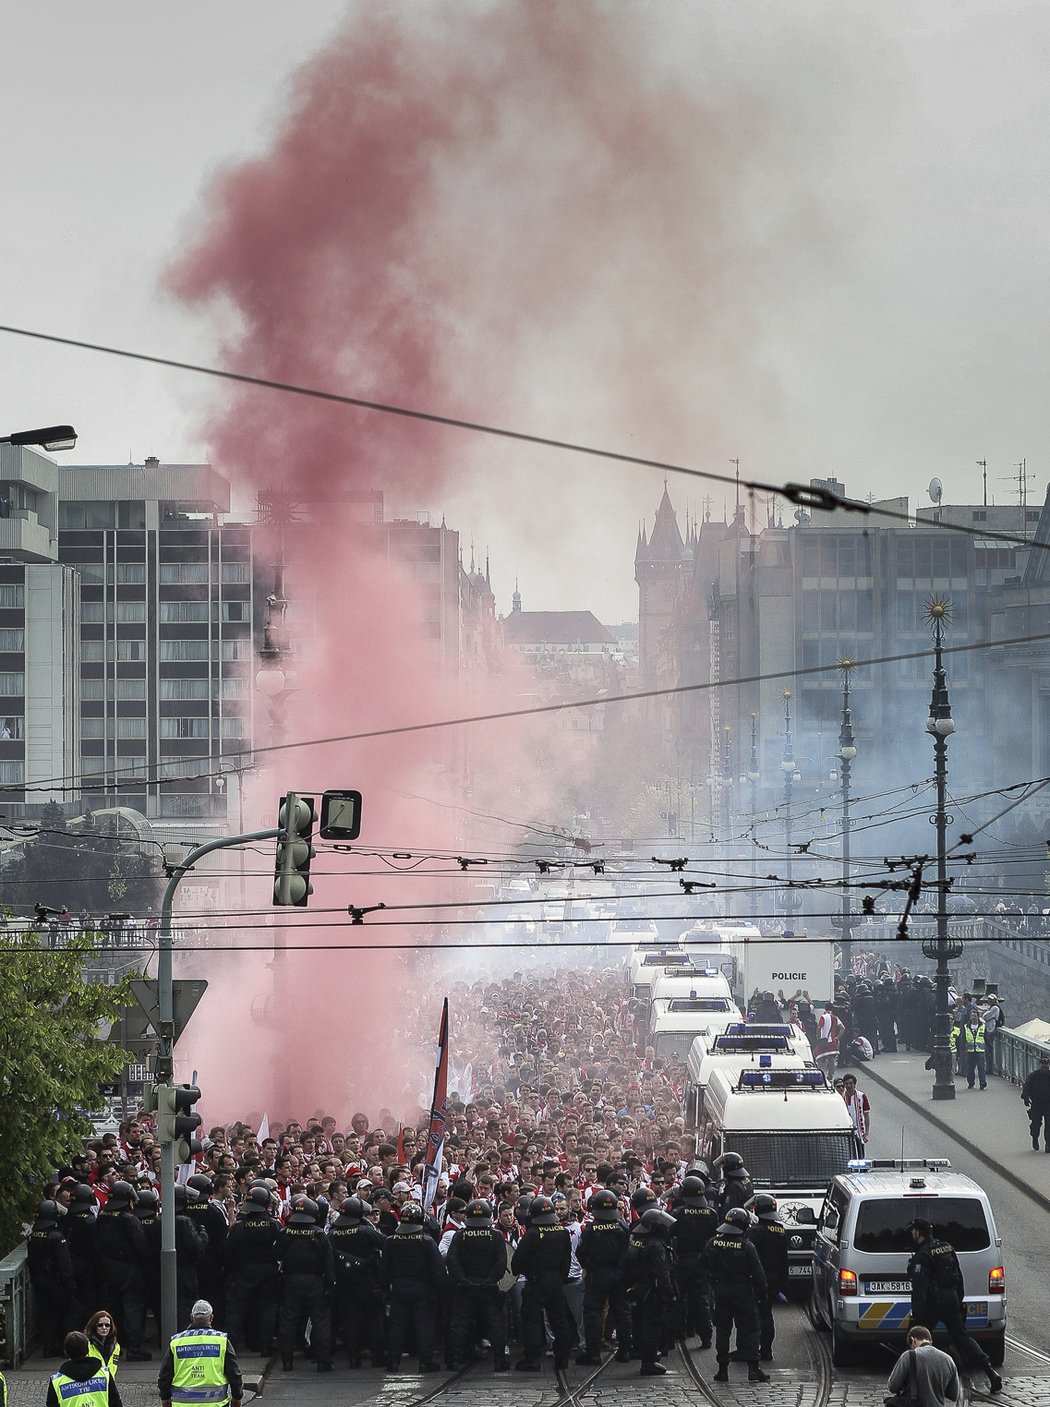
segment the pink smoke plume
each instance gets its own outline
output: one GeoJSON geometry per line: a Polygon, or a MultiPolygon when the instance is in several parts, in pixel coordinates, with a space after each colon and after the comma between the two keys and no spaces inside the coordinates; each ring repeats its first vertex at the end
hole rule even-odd
{"type": "MultiPolygon", "coordinates": [[[[285,118],[267,154],[223,172],[210,191],[203,228],[173,266],[167,284],[178,298],[217,317],[225,366],[252,374],[468,419],[523,424],[547,398],[580,434],[630,425],[652,454],[668,450],[705,420],[690,384],[701,339],[719,338],[719,362],[745,337],[746,312],[723,289],[737,258],[727,232],[734,163],[761,125],[752,108],[709,110],[666,71],[656,79],[641,62],[644,16],[588,0],[561,6],[510,0],[490,8],[464,3],[360,6],[338,38],[297,74],[285,118]]],[[[283,538],[299,686],[277,738],[287,744],[471,712],[519,698],[517,679],[472,681],[469,700],[436,667],[416,582],[398,566],[369,553],[353,528],[359,494],[380,488],[396,511],[436,505],[453,490],[505,505],[524,533],[547,531],[566,546],[591,532],[592,483],[575,474],[535,483],[530,461],[430,425],[255,389],[237,389],[212,413],[207,428],[213,463],[243,491],[280,489],[289,501],[283,538]]],[[[420,1052],[398,1041],[412,982],[402,954],[347,952],[347,941],[418,942],[432,930],[371,920],[352,929],[333,909],[353,904],[449,902],[465,892],[451,881],[352,876],[380,865],[324,855],[307,924],[288,923],[287,942],[326,945],[271,962],[270,953],[241,954],[207,966],[214,987],[186,1039],[186,1058],[198,1062],[211,1116],[234,1117],[251,1107],[283,1116],[324,1106],[343,1119],[354,1106],[406,1100],[420,1052]]],[[[362,845],[449,850],[456,813],[405,799],[413,791],[455,804],[468,767],[473,805],[499,798],[515,817],[553,816],[572,768],[556,751],[555,731],[500,725],[458,734],[442,732],[274,753],[254,791],[248,825],[273,824],[278,793],[353,784],[366,793],[362,845]]],[[[269,878],[252,877],[246,942],[266,942],[269,878]]]]}

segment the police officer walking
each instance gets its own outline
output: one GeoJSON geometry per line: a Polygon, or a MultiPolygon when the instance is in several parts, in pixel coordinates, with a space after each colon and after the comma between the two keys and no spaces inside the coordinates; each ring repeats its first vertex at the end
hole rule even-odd
{"type": "Polygon", "coordinates": [[[671,1215],[656,1207],[649,1207],[632,1231],[624,1265],[624,1276],[629,1296],[636,1305],[637,1346],[641,1359],[640,1376],[663,1376],[667,1370],[659,1361],[660,1343],[667,1315],[675,1301],[675,1290],[667,1241],[675,1222],[671,1215]]]}
{"type": "Polygon", "coordinates": [[[410,1331],[414,1338],[421,1373],[439,1371],[439,1366],[434,1360],[436,1319],[435,1304],[447,1281],[445,1266],[435,1241],[423,1231],[426,1219],[422,1204],[411,1200],[402,1206],[396,1231],[386,1240],[381,1265],[384,1286],[389,1290],[389,1370],[397,1372],[410,1331]]]}
{"type": "Polygon", "coordinates": [[[188,1215],[207,1235],[206,1247],[198,1262],[198,1276],[201,1296],[214,1306],[215,1321],[221,1325],[225,1323],[224,1267],[223,1262],[224,1245],[229,1228],[226,1216],[218,1204],[212,1201],[213,1181],[207,1174],[195,1174],[187,1179],[187,1187],[196,1192],[197,1197],[188,1201],[186,1209],[188,1215]]]}
{"type": "Polygon", "coordinates": [[[381,1290],[381,1261],[386,1238],[366,1219],[370,1208],[360,1197],[350,1196],[344,1200],[328,1232],[335,1264],[335,1328],[348,1355],[350,1368],[361,1368],[364,1348],[370,1351],[373,1367],[386,1365],[384,1305],[381,1290]]]}
{"type": "Polygon", "coordinates": [[[448,1249],[446,1266],[451,1286],[450,1324],[450,1366],[468,1359],[472,1354],[479,1328],[493,1348],[495,1372],[507,1372],[509,1367],[506,1342],[507,1328],[504,1296],[499,1286],[507,1271],[506,1241],[493,1226],[493,1208],[486,1199],[476,1199],[467,1205],[464,1226],[454,1234],[448,1249]]]}
{"type": "Polygon", "coordinates": [[[718,1369],[713,1380],[720,1382],[729,1381],[730,1339],[734,1323],[736,1327],[738,1355],[748,1364],[748,1381],[767,1382],[770,1376],[760,1368],[759,1305],[765,1300],[767,1293],[765,1277],[757,1251],[748,1239],[750,1215],[742,1206],[729,1209],[704,1253],[713,1299],[713,1315],[718,1369]]]}
{"type": "Polygon", "coordinates": [[[226,1288],[227,1325],[230,1336],[243,1346],[265,1354],[271,1353],[275,1342],[278,1293],[278,1264],[277,1241],[280,1228],[270,1209],[271,1193],[264,1184],[252,1188],[237,1219],[227,1234],[224,1249],[224,1263],[227,1277],[226,1288]]]}
{"type": "Polygon", "coordinates": [[[213,1312],[211,1304],[202,1299],[192,1305],[190,1326],[172,1337],[159,1374],[158,1385],[163,1407],[170,1407],[174,1404],[206,1404],[210,1407],[239,1407],[243,1394],[243,1382],[234,1348],[225,1333],[213,1327],[213,1312]]]}
{"type": "Polygon", "coordinates": [[[278,1233],[277,1250],[281,1279],[281,1297],[278,1336],[283,1368],[287,1371],[293,1369],[296,1338],[308,1317],[311,1325],[311,1346],[315,1354],[317,1372],[332,1370],[331,1329],[329,1294],[336,1280],[330,1240],[318,1224],[318,1206],[313,1199],[301,1194],[294,1198],[288,1223],[278,1233]]]}
{"type": "Polygon", "coordinates": [[[95,1212],[99,1204],[92,1189],[87,1183],[79,1183],[73,1193],[69,1210],[64,1220],[63,1230],[70,1252],[75,1283],[75,1305],[71,1312],[71,1320],[82,1325],[104,1304],[104,1273],[98,1245],[98,1230],[95,1212]]]}
{"type": "Polygon", "coordinates": [[[189,1323],[193,1303],[199,1298],[199,1268],[207,1248],[207,1232],[187,1214],[188,1207],[198,1199],[198,1193],[184,1184],[177,1184],[174,1189],[176,1260],[176,1313],[178,1323],[189,1323]]]}
{"type": "Polygon", "coordinates": [[[147,1305],[152,1312],[157,1326],[161,1324],[161,1296],[160,1287],[161,1265],[161,1222],[158,1193],[151,1189],[144,1189],[138,1192],[133,1211],[144,1231],[147,1248],[147,1257],[144,1267],[144,1293],[147,1305]]]}
{"type": "Polygon", "coordinates": [[[551,1198],[541,1195],[532,1200],[529,1211],[529,1228],[515,1249],[511,1263],[512,1274],[526,1277],[522,1300],[523,1357],[516,1365],[516,1371],[539,1372],[545,1348],[544,1315],[550,1324],[556,1369],[563,1370],[569,1366],[569,1357],[577,1340],[576,1329],[569,1311],[564,1290],[571,1268],[571,1244],[568,1230],[560,1224],[551,1198]]]}
{"type": "Polygon", "coordinates": [[[757,1219],[758,1224],[750,1229],[749,1237],[758,1254],[766,1278],[767,1294],[759,1302],[760,1340],[760,1361],[771,1361],[773,1357],[772,1347],[775,1336],[775,1324],[772,1307],[774,1297],[783,1301],[787,1299],[789,1261],[786,1228],[778,1215],[776,1198],[761,1192],[751,1199],[747,1208],[757,1219]]]}
{"type": "Polygon", "coordinates": [[[1040,1130],[1044,1132],[1044,1150],[1050,1153],[1050,1056],[1043,1055],[1039,1059],[1038,1068],[1030,1073],[1022,1086],[1021,1097],[1029,1113],[1030,1129],[1033,1149],[1038,1151],[1040,1146],[1040,1130]]]}
{"type": "Polygon", "coordinates": [[[630,1361],[631,1327],[623,1275],[629,1237],[627,1229],[621,1219],[615,1194],[605,1188],[592,1194],[587,1208],[592,1220],[584,1224],[576,1254],[584,1273],[583,1318],[585,1342],[583,1353],[577,1356],[576,1363],[581,1366],[599,1366],[606,1304],[615,1331],[617,1344],[617,1362],[630,1361]]]}
{"type": "Polygon", "coordinates": [[[710,1308],[709,1284],[703,1250],[718,1228],[719,1218],[716,1209],[707,1201],[707,1183],[698,1175],[690,1174],[683,1180],[672,1213],[675,1223],[669,1235],[676,1261],[675,1271],[681,1307],[681,1330],[684,1336],[699,1334],[702,1349],[710,1349],[713,1329],[710,1308]]]}
{"type": "Polygon", "coordinates": [[[142,1347],[145,1326],[144,1268],[148,1259],[148,1249],[144,1230],[132,1211],[135,1193],[130,1183],[116,1180],[110,1188],[107,1203],[98,1216],[97,1235],[111,1309],[125,1339],[125,1357],[130,1361],[147,1361],[153,1356],[142,1347]]]}
{"type": "Polygon", "coordinates": [[[989,1393],[999,1393],[1003,1381],[977,1342],[967,1334],[965,1326],[964,1283],[961,1269],[954,1248],[947,1242],[934,1237],[932,1223],[925,1218],[915,1218],[910,1224],[914,1250],[908,1265],[908,1273],[912,1281],[911,1323],[933,1325],[942,1320],[960,1361],[965,1367],[985,1372],[989,1381],[989,1393]]]}
{"type": "Polygon", "coordinates": [[[35,1298],[39,1334],[44,1355],[50,1357],[58,1356],[75,1298],[75,1281],[69,1249],[63,1234],[59,1228],[60,1206],[52,1198],[39,1202],[36,1218],[28,1238],[27,1267],[35,1298]]]}

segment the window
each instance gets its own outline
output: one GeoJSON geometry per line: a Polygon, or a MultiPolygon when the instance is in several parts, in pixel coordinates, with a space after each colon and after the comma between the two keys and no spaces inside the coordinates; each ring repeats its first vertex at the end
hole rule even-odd
{"type": "Polygon", "coordinates": [[[78,571],[82,581],[91,584],[105,584],[105,572],[102,563],[92,562],[69,563],[78,571]]]}
{"type": "Polygon", "coordinates": [[[146,679],[141,678],[118,678],[116,682],[116,699],[121,701],[136,700],[144,700],[146,696],[146,679]]]}
{"type": "Polygon", "coordinates": [[[957,1252],[973,1252],[985,1249],[990,1245],[990,1234],[982,1202],[978,1198],[934,1196],[923,1200],[886,1198],[865,1200],[859,1208],[854,1239],[856,1250],[867,1253],[882,1254],[910,1251],[914,1248],[908,1224],[915,1215],[927,1217],[933,1224],[933,1234],[938,1239],[947,1240],[957,1252]]]}
{"type": "Polygon", "coordinates": [[[146,737],[146,719],[142,717],[119,717],[116,722],[116,736],[120,739],[140,739],[146,737]]]}
{"type": "Polygon", "coordinates": [[[20,628],[10,628],[8,629],[0,629],[0,652],[24,652],[24,630],[20,628]]]}
{"type": "Polygon", "coordinates": [[[0,587],[0,608],[13,609],[24,609],[24,585],[20,583],[2,583],[0,587]]]}
{"type": "Polygon", "coordinates": [[[222,659],[227,662],[235,662],[249,660],[252,654],[250,637],[227,638],[222,641],[222,659]]]}
{"type": "Polygon", "coordinates": [[[113,529],[116,524],[116,506],[114,502],[102,501],[60,501],[58,511],[58,525],[60,530],[90,530],[113,529]]]}
{"type": "Polygon", "coordinates": [[[209,563],[204,562],[161,562],[159,569],[159,583],[163,586],[209,585],[209,563]]]}
{"type": "Polygon", "coordinates": [[[202,817],[210,814],[211,806],[211,798],[203,794],[182,795],[167,793],[162,795],[161,802],[164,814],[171,816],[193,817],[202,817]]]}
{"type": "Polygon", "coordinates": [[[165,700],[208,700],[210,696],[210,681],[206,678],[175,678],[175,679],[160,679],[160,699],[165,700]]]}
{"type": "Polygon", "coordinates": [[[9,716],[0,715],[0,740],[5,741],[23,739],[23,728],[24,720],[21,715],[9,716]]]}
{"type": "Polygon", "coordinates": [[[240,561],[224,562],[221,569],[221,579],[224,584],[247,584],[249,580],[249,563],[240,561]]]}
{"type": "Polygon", "coordinates": [[[119,639],[116,645],[116,659],[121,662],[143,662],[146,658],[146,642],[141,639],[119,639]]]}
{"type": "Polygon", "coordinates": [[[117,563],[116,576],[117,585],[144,585],[146,581],[146,566],[144,562],[127,561],[117,563]]]}
{"type": "Polygon", "coordinates": [[[17,696],[25,696],[25,677],[24,672],[15,672],[0,672],[0,695],[17,696]]]}
{"type": "Polygon", "coordinates": [[[206,601],[161,601],[160,606],[160,622],[165,623],[207,623],[209,619],[210,603],[206,601]]]}
{"type": "Polygon", "coordinates": [[[209,737],[210,719],[206,717],[193,718],[189,717],[169,717],[160,719],[160,738],[165,739],[205,739],[209,737]]]}
{"type": "Polygon", "coordinates": [[[209,642],[205,639],[175,639],[160,641],[160,660],[169,662],[206,661],[209,657],[209,642]]]}
{"type": "Polygon", "coordinates": [[[23,760],[5,760],[0,762],[0,782],[5,784],[24,783],[25,777],[23,760]]]}
{"type": "Polygon", "coordinates": [[[106,735],[105,727],[106,719],[99,717],[82,717],[80,729],[82,739],[103,739],[106,735]]]}
{"type": "Polygon", "coordinates": [[[222,619],[226,622],[243,622],[249,620],[249,603],[242,601],[232,601],[224,600],[222,604],[222,619]]]}
{"type": "Polygon", "coordinates": [[[144,623],[146,619],[146,603],[142,601],[117,601],[116,606],[116,621],[121,624],[134,623],[144,623]]]}
{"type": "Polygon", "coordinates": [[[80,691],[82,700],[91,701],[100,701],[106,699],[106,679],[101,677],[82,678],[80,691]]]}
{"type": "Polygon", "coordinates": [[[227,677],[222,680],[222,698],[229,700],[245,699],[248,693],[247,680],[239,675],[234,677],[227,677]]]}
{"type": "Polygon", "coordinates": [[[105,603],[101,601],[81,601],[81,623],[86,624],[104,624],[106,619],[105,612],[105,603]]]}
{"type": "Polygon", "coordinates": [[[242,718],[226,716],[222,718],[221,735],[224,739],[241,739],[245,736],[246,720],[242,718]]]}

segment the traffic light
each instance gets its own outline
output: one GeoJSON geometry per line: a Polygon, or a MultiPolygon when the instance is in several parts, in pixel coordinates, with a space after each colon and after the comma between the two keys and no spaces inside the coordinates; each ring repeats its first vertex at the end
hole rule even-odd
{"type": "Polygon", "coordinates": [[[293,792],[286,795],[280,807],[278,822],[281,832],[277,840],[275,875],[273,902],[275,906],[307,906],[312,887],[309,881],[310,863],[315,853],[310,843],[315,819],[314,798],[300,797],[293,792]]]}
{"type": "Polygon", "coordinates": [[[200,1152],[200,1144],[192,1136],[202,1124],[202,1118],[192,1107],[201,1097],[201,1090],[193,1084],[156,1086],[158,1116],[157,1127],[159,1141],[162,1145],[174,1143],[177,1163],[189,1162],[195,1152],[200,1152]]]}

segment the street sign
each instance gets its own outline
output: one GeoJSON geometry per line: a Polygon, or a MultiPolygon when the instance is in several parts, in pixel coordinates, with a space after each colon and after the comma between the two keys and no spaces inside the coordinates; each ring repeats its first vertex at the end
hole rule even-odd
{"type": "MultiPolygon", "coordinates": [[[[160,1018],[158,984],[156,980],[133,980],[130,985],[139,1007],[139,1011],[128,1013],[129,1042],[141,1042],[150,1030],[155,1034],[158,1030],[160,1018]]],[[[178,1040],[208,986],[207,981],[202,979],[182,979],[173,981],[174,1043],[178,1040]]]]}
{"type": "Polygon", "coordinates": [[[323,840],[343,841],[356,839],[360,834],[362,797],[360,792],[355,790],[332,791],[323,792],[319,832],[323,840]]]}

